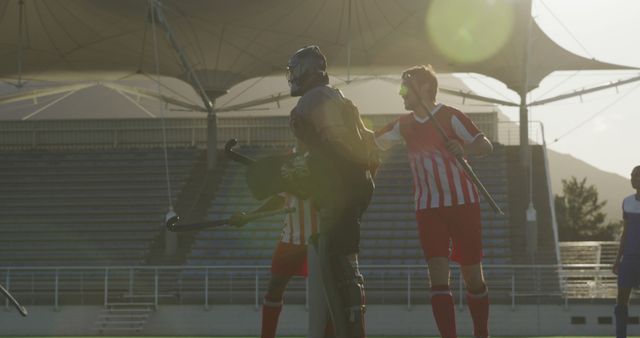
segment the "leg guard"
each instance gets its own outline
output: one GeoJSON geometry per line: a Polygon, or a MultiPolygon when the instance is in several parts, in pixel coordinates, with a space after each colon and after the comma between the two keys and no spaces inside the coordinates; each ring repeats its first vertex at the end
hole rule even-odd
{"type": "Polygon", "coordinates": [[[325,288],[325,293],[336,335],[337,338],[365,338],[364,325],[364,284],[363,279],[358,269],[355,254],[351,260],[350,256],[331,254],[329,250],[329,244],[328,237],[321,234],[318,244],[318,249],[322,278],[325,288]]]}
{"type": "Polygon", "coordinates": [[[317,243],[317,237],[314,245],[308,245],[307,251],[308,269],[308,318],[308,338],[324,338],[326,327],[329,322],[329,312],[325,296],[323,282],[322,282],[318,256],[316,249],[317,243]]]}
{"type": "Polygon", "coordinates": [[[342,277],[338,285],[341,296],[345,299],[346,313],[348,321],[350,337],[361,338],[365,338],[364,318],[364,314],[366,310],[365,303],[364,278],[360,273],[358,267],[357,254],[347,256],[342,256],[338,258],[336,268],[341,265],[339,273],[342,277]]]}
{"type": "Polygon", "coordinates": [[[627,329],[628,307],[626,304],[617,304],[614,309],[615,318],[616,332],[616,338],[627,338],[627,329]]]}

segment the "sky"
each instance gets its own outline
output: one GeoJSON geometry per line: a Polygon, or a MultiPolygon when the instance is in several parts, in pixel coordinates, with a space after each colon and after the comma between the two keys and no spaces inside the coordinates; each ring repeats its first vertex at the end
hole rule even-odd
{"type": "MultiPolygon", "coordinates": [[[[562,153],[570,154],[603,170],[628,177],[633,167],[640,164],[640,152],[636,146],[640,133],[640,81],[624,86],[536,107],[530,108],[530,120],[543,122],[547,147],[562,153]]],[[[533,4],[533,17],[548,36],[562,47],[576,54],[601,61],[640,68],[640,0],[537,0],[533,4]]],[[[635,71],[559,72],[550,74],[528,97],[533,101],[640,75],[640,70],[635,71]]],[[[482,95],[519,101],[518,96],[496,80],[479,75],[459,74],[460,78],[474,91],[482,95]]],[[[511,120],[517,121],[519,117],[518,108],[500,107],[511,120]]]]}

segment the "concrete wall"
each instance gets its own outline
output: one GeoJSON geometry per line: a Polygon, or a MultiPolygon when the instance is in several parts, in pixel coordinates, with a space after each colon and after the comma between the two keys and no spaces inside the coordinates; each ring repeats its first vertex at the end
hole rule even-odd
{"type": "MultiPolygon", "coordinates": [[[[612,336],[614,329],[613,324],[598,324],[598,317],[611,317],[613,310],[613,305],[570,305],[567,310],[561,305],[521,305],[512,310],[508,305],[492,306],[490,327],[493,336],[567,335],[578,336],[612,336]],[[571,324],[571,317],[585,317],[586,323],[582,325],[571,324]]],[[[140,335],[181,335],[186,336],[211,335],[259,335],[260,313],[253,306],[239,305],[212,306],[207,311],[201,306],[168,306],[161,306],[152,314],[140,335]]],[[[29,310],[30,314],[27,318],[20,317],[14,309],[0,309],[0,336],[28,335],[94,335],[93,324],[102,308],[97,306],[62,306],[56,312],[51,306],[30,306],[29,310]]],[[[369,307],[366,318],[368,334],[372,336],[382,335],[395,336],[436,336],[437,332],[429,305],[413,306],[409,311],[406,306],[394,305],[374,305],[369,307]]],[[[278,333],[284,336],[303,336],[306,330],[307,312],[302,305],[284,306],[278,333]]],[[[471,322],[468,309],[457,310],[458,331],[461,336],[471,335],[471,322]]],[[[640,336],[640,325],[629,325],[629,336],[640,336]]],[[[630,310],[630,315],[638,317],[640,311],[640,306],[634,304],[630,310]]]]}

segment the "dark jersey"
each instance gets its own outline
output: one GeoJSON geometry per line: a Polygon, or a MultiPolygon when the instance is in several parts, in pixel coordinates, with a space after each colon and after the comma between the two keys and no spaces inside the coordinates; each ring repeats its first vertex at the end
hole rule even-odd
{"type": "Polygon", "coordinates": [[[321,134],[325,128],[329,128],[343,123],[341,113],[344,103],[342,94],[337,90],[328,86],[317,86],[307,92],[301,97],[291,113],[290,121],[293,133],[299,139],[309,146],[315,148],[322,146],[321,134]]]}
{"type": "Polygon", "coordinates": [[[290,122],[293,133],[301,141],[306,144],[309,150],[309,157],[308,162],[313,188],[312,198],[314,205],[318,208],[320,217],[320,233],[332,237],[336,250],[346,254],[356,252],[359,244],[360,217],[369,203],[373,189],[373,184],[370,176],[366,170],[355,165],[337,153],[328,140],[323,138],[325,129],[343,125],[344,121],[342,113],[345,106],[344,98],[339,91],[331,87],[322,85],[311,89],[302,96],[291,113],[290,122]]]}
{"type": "Polygon", "coordinates": [[[623,244],[623,256],[636,256],[640,257],[640,202],[635,197],[635,193],[625,198],[623,202],[623,217],[626,222],[626,235],[625,241],[623,244]]]}

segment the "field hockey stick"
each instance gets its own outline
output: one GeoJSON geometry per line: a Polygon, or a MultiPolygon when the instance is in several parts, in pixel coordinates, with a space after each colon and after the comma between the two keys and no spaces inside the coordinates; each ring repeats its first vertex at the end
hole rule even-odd
{"type": "MultiPolygon", "coordinates": [[[[180,232],[195,231],[210,228],[214,228],[232,225],[230,222],[231,218],[193,223],[183,225],[179,224],[179,217],[176,216],[169,219],[166,224],[167,229],[172,232],[180,232]]],[[[245,223],[272,216],[282,214],[286,214],[294,212],[297,209],[292,207],[273,211],[256,212],[247,214],[243,217],[245,223]]]]}
{"type": "Polygon", "coordinates": [[[231,159],[232,160],[240,163],[247,166],[255,163],[257,161],[245,155],[238,153],[232,149],[238,143],[237,139],[230,139],[226,142],[225,147],[225,155],[231,159]]]}
{"type": "Polygon", "coordinates": [[[9,291],[5,289],[1,284],[0,286],[0,291],[18,311],[23,317],[27,317],[28,313],[27,309],[23,306],[13,297],[9,291]]]}

